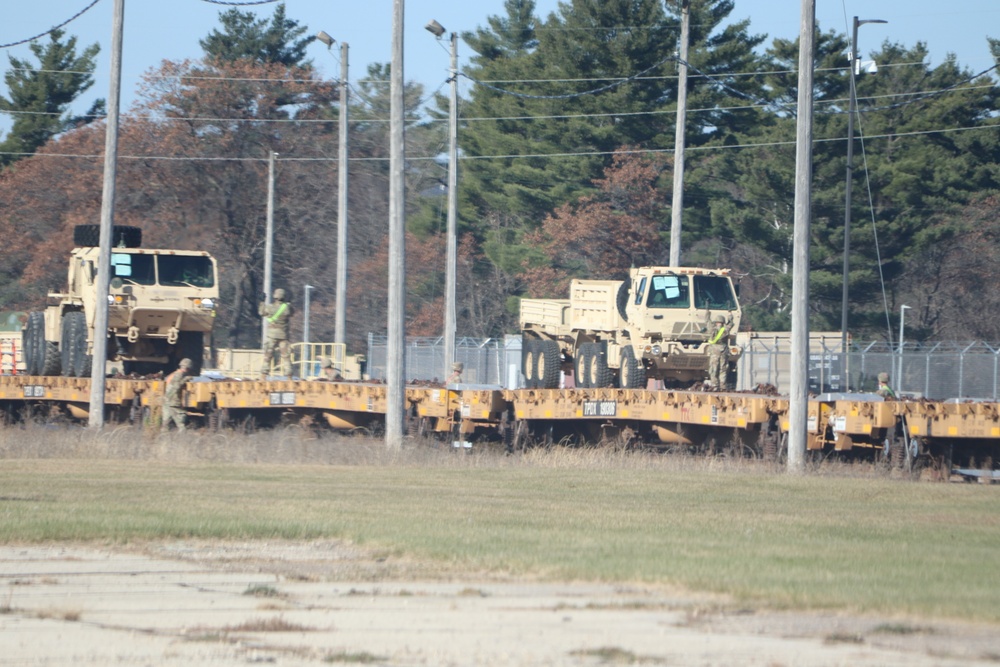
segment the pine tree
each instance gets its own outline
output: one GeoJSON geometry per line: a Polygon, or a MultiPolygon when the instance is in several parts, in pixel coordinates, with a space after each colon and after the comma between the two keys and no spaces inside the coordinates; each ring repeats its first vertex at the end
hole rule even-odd
{"type": "Polygon", "coordinates": [[[77,55],[77,37],[71,37],[65,42],[61,41],[64,34],[62,30],[52,30],[48,44],[33,43],[29,46],[39,64],[9,56],[11,68],[5,75],[8,97],[0,96],[0,110],[14,113],[13,125],[0,147],[0,165],[6,165],[33,153],[53,136],[80,124],[89,122],[104,115],[104,100],[96,100],[83,117],[72,117],[66,114],[70,105],[94,83],[93,77],[99,45],[95,43],[77,55]]]}
{"type": "Polygon", "coordinates": [[[253,12],[243,12],[234,8],[219,14],[222,30],[215,29],[204,39],[198,41],[208,57],[230,62],[242,59],[248,59],[260,64],[280,64],[290,67],[307,67],[311,64],[306,59],[306,48],[315,38],[301,36],[309,30],[306,26],[300,26],[296,20],[286,18],[285,4],[277,4],[275,12],[270,21],[263,19],[258,20],[253,12]]]}

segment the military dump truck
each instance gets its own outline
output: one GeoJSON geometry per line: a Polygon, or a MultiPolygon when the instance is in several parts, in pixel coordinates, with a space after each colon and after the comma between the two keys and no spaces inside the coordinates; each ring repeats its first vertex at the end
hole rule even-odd
{"type": "MultiPolygon", "coordinates": [[[[107,359],[122,362],[122,372],[143,374],[173,370],[184,357],[193,361],[192,374],[200,373],[205,345],[209,345],[218,297],[217,264],[207,252],[141,248],[141,228],[116,225],[113,229],[110,285],[108,299],[107,359]]],[[[78,225],[74,231],[75,249],[71,251],[66,292],[48,293],[49,303],[45,311],[29,312],[23,333],[26,372],[31,375],[61,375],[73,377],[90,377],[93,359],[95,309],[98,300],[97,287],[100,225],[78,225]]]]}
{"type": "Polygon", "coordinates": [[[724,342],[729,348],[730,370],[741,353],[734,340],[743,314],[728,270],[678,267],[643,267],[631,269],[629,281],[599,280],[572,280],[569,300],[522,299],[520,307],[523,370],[529,388],[554,388],[559,386],[560,372],[572,370],[576,387],[599,387],[646,388],[648,378],[662,381],[665,387],[687,386],[707,378],[709,361],[707,350],[713,317],[722,314],[731,334],[724,342]]]}

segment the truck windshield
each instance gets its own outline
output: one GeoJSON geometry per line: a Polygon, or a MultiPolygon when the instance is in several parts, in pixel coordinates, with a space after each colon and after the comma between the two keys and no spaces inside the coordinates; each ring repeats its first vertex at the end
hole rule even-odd
{"type": "Polygon", "coordinates": [[[112,277],[121,277],[134,284],[143,285],[155,285],[155,265],[153,256],[128,253],[113,253],[112,258],[112,277]]]}
{"type": "Polygon", "coordinates": [[[725,276],[697,276],[694,278],[696,287],[695,294],[695,307],[699,309],[728,310],[737,310],[736,299],[733,293],[730,282],[725,276]]]}
{"type": "Polygon", "coordinates": [[[165,286],[184,286],[208,288],[215,285],[213,265],[209,257],[201,256],[192,256],[158,255],[159,283],[165,286]]]}
{"type": "Polygon", "coordinates": [[[646,304],[648,308],[688,308],[690,305],[688,276],[666,275],[653,275],[652,284],[646,304]]]}

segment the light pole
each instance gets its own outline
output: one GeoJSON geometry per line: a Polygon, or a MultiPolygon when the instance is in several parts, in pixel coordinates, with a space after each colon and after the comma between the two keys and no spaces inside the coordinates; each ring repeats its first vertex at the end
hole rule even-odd
{"type": "MultiPolygon", "coordinates": [[[[346,329],[347,254],[348,198],[348,125],[349,103],[348,68],[349,48],[347,43],[341,43],[340,74],[338,133],[338,218],[335,329],[334,342],[340,344],[345,343],[346,329]]],[[[318,31],[316,38],[330,49],[336,41],[324,31],[318,31]]]]}
{"type": "Polygon", "coordinates": [[[899,338],[898,351],[898,370],[895,382],[897,395],[901,395],[902,387],[903,357],[904,335],[905,311],[911,308],[907,305],[900,305],[900,312],[899,338]]]}
{"type": "MultiPolygon", "coordinates": [[[[266,208],[265,252],[264,263],[264,275],[263,279],[264,299],[265,304],[270,305],[272,301],[273,240],[274,230],[275,168],[275,162],[279,153],[270,150],[269,157],[268,182],[266,208]]],[[[262,320],[262,345],[266,339],[267,323],[266,318],[262,320]]]]}
{"type": "MultiPolygon", "coordinates": [[[[447,194],[448,199],[447,214],[447,244],[444,333],[444,365],[442,377],[449,376],[451,364],[455,361],[457,309],[456,305],[457,261],[457,119],[457,90],[458,62],[457,52],[458,34],[453,31],[450,36],[451,43],[449,123],[449,164],[447,194]]],[[[424,27],[439,39],[446,30],[436,20],[432,20],[424,27]]]]}
{"type": "Polygon", "coordinates": [[[853,174],[854,120],[857,104],[855,78],[857,71],[858,56],[857,47],[858,27],[870,23],[887,23],[887,21],[878,19],[866,20],[859,20],[856,15],[853,19],[853,26],[851,48],[849,55],[849,102],[846,171],[844,239],[843,264],[842,307],[841,337],[843,362],[845,367],[845,372],[841,375],[846,379],[846,369],[848,350],[847,344],[848,326],[850,229],[852,212],[851,211],[853,174]]]}

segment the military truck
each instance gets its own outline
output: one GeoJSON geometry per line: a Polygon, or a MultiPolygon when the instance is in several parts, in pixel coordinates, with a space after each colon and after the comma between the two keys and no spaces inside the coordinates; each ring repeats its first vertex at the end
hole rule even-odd
{"type": "Polygon", "coordinates": [[[724,342],[729,348],[729,362],[731,371],[741,351],[734,341],[743,315],[729,270],[682,267],[644,267],[630,269],[629,280],[572,280],[569,300],[522,299],[520,307],[523,369],[528,388],[558,388],[561,371],[572,371],[576,387],[599,387],[646,388],[648,379],[661,380],[665,387],[684,387],[707,378],[709,359],[707,351],[713,316],[722,314],[731,334],[724,342]]]}
{"type": "Polygon", "coordinates": [[[217,263],[207,252],[141,248],[141,228],[114,225],[112,237],[110,292],[103,298],[97,294],[99,225],[78,225],[73,232],[76,246],[70,254],[67,290],[48,294],[49,303],[45,310],[29,312],[23,332],[26,372],[31,375],[61,375],[73,377],[90,377],[93,360],[95,310],[98,299],[106,298],[108,305],[108,328],[107,333],[107,361],[122,361],[122,372],[143,374],[174,370],[182,358],[191,358],[193,374],[200,374],[205,345],[209,345],[218,299],[217,263]]]}

